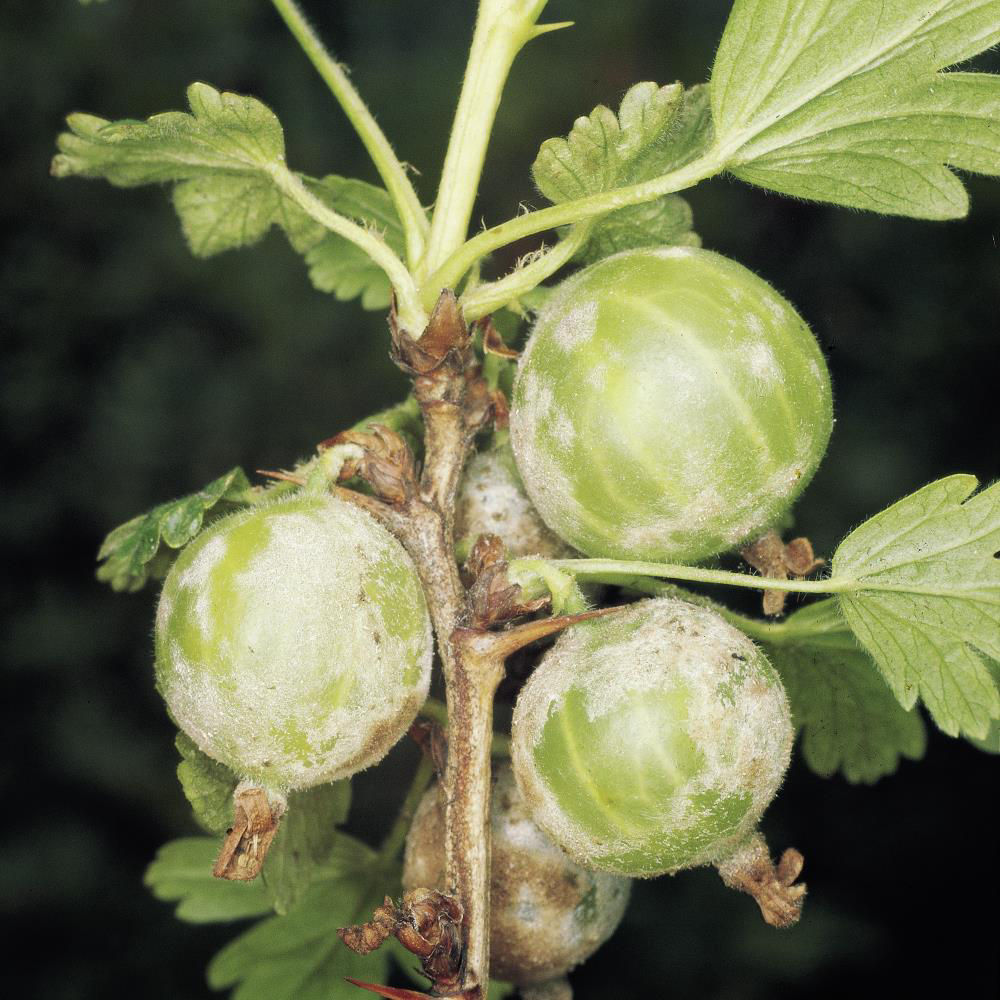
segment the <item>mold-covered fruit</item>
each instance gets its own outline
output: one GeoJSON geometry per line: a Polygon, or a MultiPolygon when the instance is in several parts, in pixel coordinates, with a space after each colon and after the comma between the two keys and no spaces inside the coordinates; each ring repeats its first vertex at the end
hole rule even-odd
{"type": "MultiPolygon", "coordinates": [[[[610,937],[622,918],[629,896],[630,880],[584,869],[570,860],[534,823],[517,788],[509,765],[499,767],[493,790],[491,814],[492,845],[490,897],[490,965],[492,977],[524,985],[549,982],[585,960],[610,937]]],[[[427,792],[417,811],[407,840],[403,876],[404,888],[446,888],[444,848],[445,807],[437,785],[427,792]]]]}
{"type": "Polygon", "coordinates": [[[832,428],[831,388],[823,355],[803,319],[771,286],[738,263],[706,250],[675,247],[625,251],[589,266],[560,285],[540,313],[519,365],[510,414],[511,442],[527,492],[547,525],[574,547],[589,556],[669,561],[698,561],[734,547],[778,522],[811,478],[823,456],[832,428]]]}
{"type": "Polygon", "coordinates": [[[240,512],[215,522],[182,551],[166,579],[158,608],[155,631],[157,684],[177,725],[205,752],[246,779],[275,790],[293,790],[345,777],[380,760],[408,727],[428,692],[432,651],[429,616],[415,567],[401,545],[369,515],[344,501],[304,496],[240,512]]]}
{"type": "Polygon", "coordinates": [[[793,732],[787,700],[778,676],[758,647],[713,611],[671,598],[638,602],[624,612],[578,624],[566,631],[544,658],[518,697],[513,720],[512,756],[517,782],[536,822],[580,864],[624,875],[651,876],[723,859],[752,834],[761,815],[777,791],[789,761],[793,732]]]}
{"type": "Polygon", "coordinates": [[[455,517],[455,539],[463,548],[469,549],[480,534],[493,534],[500,538],[510,558],[539,555],[544,558],[566,558],[572,554],[571,548],[545,525],[525,492],[509,444],[505,444],[476,453],[471,457],[463,473],[456,504],[455,517]]]}

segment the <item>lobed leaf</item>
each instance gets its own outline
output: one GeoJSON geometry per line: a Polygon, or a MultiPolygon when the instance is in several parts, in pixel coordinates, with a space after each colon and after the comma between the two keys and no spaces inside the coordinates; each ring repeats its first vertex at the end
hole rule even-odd
{"type": "MultiPolygon", "coordinates": [[[[554,203],[579,198],[652,179],[685,164],[704,149],[711,137],[711,122],[706,88],[696,87],[686,91],[679,83],[666,86],[645,82],[634,85],[624,96],[617,115],[601,104],[588,116],[578,118],[568,136],[545,141],[532,167],[533,178],[541,193],[554,203]]],[[[578,256],[588,261],[628,248],[675,243],[697,245],[698,238],[691,232],[690,208],[678,195],[670,195],[647,204],[619,209],[598,222],[588,243],[578,256]]]]}
{"type": "Polygon", "coordinates": [[[1000,658],[1000,482],[972,496],[979,482],[971,475],[953,475],[930,484],[861,525],[841,543],[833,559],[834,578],[844,589],[839,595],[840,608],[856,637],[874,658],[898,701],[908,709],[920,697],[943,732],[985,739],[993,719],[1000,717],[1000,696],[986,658],[1000,658]]]}
{"type": "Polygon", "coordinates": [[[218,840],[211,837],[191,837],[172,841],[161,848],[145,872],[144,881],[157,899],[177,903],[176,914],[178,918],[192,923],[227,922],[270,913],[272,906],[264,885],[260,881],[246,882],[214,878],[211,873],[219,848],[218,840]]]}
{"type": "Polygon", "coordinates": [[[949,167],[1000,176],[1000,76],[939,72],[1000,42],[1000,0],[837,0],[736,0],[717,54],[710,85],[716,141],[731,172],[749,182],[784,194],[884,213],[932,219],[961,218],[969,208],[964,186],[949,167]]]}
{"type": "MultiPolygon", "coordinates": [[[[211,962],[208,969],[208,984],[215,989],[235,987],[234,1000],[348,1000],[357,996],[357,990],[344,981],[349,976],[368,981],[387,982],[392,956],[401,954],[401,948],[392,940],[371,955],[362,957],[349,950],[336,936],[337,929],[369,919],[374,908],[381,903],[385,894],[399,891],[399,867],[386,865],[374,852],[348,835],[337,834],[333,857],[325,870],[287,915],[266,918],[225,947],[211,962]]],[[[406,953],[406,961],[412,965],[412,956],[406,953]]]]}
{"type": "Polygon", "coordinates": [[[178,732],[175,742],[176,747],[182,758],[177,768],[177,775],[185,795],[192,807],[196,821],[208,832],[223,835],[233,820],[233,794],[239,779],[229,768],[205,755],[186,734],[178,732]]]}
{"type": "Polygon", "coordinates": [[[268,897],[278,914],[287,913],[304,894],[330,857],[339,834],[335,828],[346,820],[351,800],[351,781],[344,780],[295,792],[289,798],[288,809],[282,818],[277,835],[265,860],[262,877],[268,897]]]}
{"type": "Polygon", "coordinates": [[[849,782],[870,784],[896,771],[900,757],[920,759],[926,748],[925,726],[917,710],[905,711],[879,676],[868,654],[860,647],[840,613],[835,599],[828,599],[798,610],[776,627],[774,640],[762,640],[769,657],[781,676],[788,695],[794,722],[801,735],[801,750],[807,766],[818,775],[827,778],[840,771],[849,782]]]}
{"type": "MultiPolygon", "coordinates": [[[[99,177],[124,188],[149,183],[173,183],[173,202],[192,253],[203,258],[226,250],[256,244],[276,224],[284,230],[295,250],[305,256],[314,286],[343,300],[360,296],[365,309],[387,308],[392,293],[386,274],[354,244],[319,225],[276,187],[271,170],[285,165],[284,135],[278,118],[262,102],[197,83],[187,89],[191,113],[171,112],[155,115],[145,121],[110,121],[83,113],[68,116],[70,131],[59,136],[52,171],[55,176],[99,177]]],[[[358,181],[331,175],[321,179],[301,178],[311,192],[336,212],[377,231],[398,255],[405,249],[402,228],[389,195],[383,189],[358,181]]]]}
{"type": "Polygon", "coordinates": [[[116,528],[107,536],[98,553],[98,561],[104,563],[97,569],[97,579],[110,584],[113,590],[133,592],[140,589],[159,567],[153,563],[163,544],[172,549],[182,548],[200,531],[206,514],[219,504],[242,506],[251,502],[251,486],[243,470],[236,467],[195,493],[160,505],[147,513],[136,517],[116,528]]]}

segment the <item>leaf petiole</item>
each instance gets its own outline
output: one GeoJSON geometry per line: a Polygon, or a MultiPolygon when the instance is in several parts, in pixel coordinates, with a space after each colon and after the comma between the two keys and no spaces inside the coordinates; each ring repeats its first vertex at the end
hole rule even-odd
{"type": "Polygon", "coordinates": [[[405,233],[407,260],[413,267],[423,253],[429,222],[403,165],[341,65],[332,57],[303,15],[295,0],[272,0],[273,5],[342,108],[365,147],[394,203],[405,233]]]}
{"type": "Polygon", "coordinates": [[[268,165],[267,171],[277,188],[315,221],[359,247],[365,253],[386,273],[396,294],[398,315],[401,325],[408,330],[423,331],[428,317],[421,305],[418,290],[406,266],[384,241],[375,233],[330,209],[306,187],[298,176],[281,163],[268,165]]]}
{"type": "Polygon", "coordinates": [[[479,259],[517,240],[564,225],[582,222],[633,205],[644,203],[691,187],[722,172],[727,165],[724,158],[714,147],[704,155],[680,168],[651,180],[572,200],[521,215],[477,235],[455,250],[423,284],[424,300],[432,299],[441,288],[455,287],[469,268],[479,259]]]}

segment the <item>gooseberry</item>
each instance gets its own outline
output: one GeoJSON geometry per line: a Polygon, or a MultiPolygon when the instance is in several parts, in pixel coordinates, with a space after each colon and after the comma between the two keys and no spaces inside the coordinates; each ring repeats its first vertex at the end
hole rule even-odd
{"type": "Polygon", "coordinates": [[[433,646],[428,611],[414,565],[398,541],[369,515],[345,501],[322,497],[299,497],[236,513],[214,523],[182,551],[166,579],[159,602],[155,631],[157,685],[176,724],[208,755],[233,769],[240,777],[281,792],[343,778],[380,760],[407,729],[427,695],[433,646]]]}
{"type": "MultiPolygon", "coordinates": [[[[521,985],[541,983],[557,978],[587,959],[611,936],[624,914],[630,891],[629,879],[588,870],[572,862],[533,822],[508,763],[497,768],[491,801],[490,963],[491,976],[521,985]]],[[[445,806],[439,785],[428,790],[418,807],[406,843],[403,876],[403,889],[434,888],[446,891],[444,846],[445,806]]]]}
{"type": "Polygon", "coordinates": [[[627,250],[591,265],[561,284],[541,311],[520,362],[513,393],[510,426],[513,449],[527,492],[546,523],[572,546],[590,556],[696,562],[731,548],[774,525],[810,480],[825,451],[832,428],[831,388],[824,358],[808,327],[788,302],[754,273],[717,253],[686,247],[627,250]]]}
{"type": "Polygon", "coordinates": [[[545,656],[518,696],[513,718],[512,759],[517,782],[536,822],[580,864],[624,875],[651,876],[721,860],[748,838],[777,790],[789,762],[793,732],[786,695],[778,677],[760,649],[713,611],[677,599],[642,600],[623,612],[578,624],[567,630],[545,656]]]}
{"type": "Polygon", "coordinates": [[[500,537],[510,558],[537,556],[545,558],[567,558],[573,550],[547,527],[531,503],[521,482],[509,442],[479,452],[471,457],[463,473],[455,508],[455,537],[458,544],[468,550],[480,534],[490,533],[500,537]]]}

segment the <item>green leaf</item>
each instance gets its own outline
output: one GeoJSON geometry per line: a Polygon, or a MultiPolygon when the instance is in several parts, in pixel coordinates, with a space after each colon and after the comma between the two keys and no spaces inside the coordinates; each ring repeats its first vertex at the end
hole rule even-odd
{"type": "Polygon", "coordinates": [[[288,808],[281,820],[278,832],[265,860],[262,877],[270,900],[278,913],[286,913],[304,894],[317,874],[320,866],[328,860],[339,834],[335,828],[346,820],[351,798],[351,782],[345,780],[300,791],[289,796],[288,808]]]}
{"type": "Polygon", "coordinates": [[[271,911],[271,903],[261,881],[245,882],[214,878],[211,873],[220,845],[217,839],[209,837],[192,837],[172,841],[161,848],[145,873],[144,881],[157,899],[178,903],[175,911],[178,918],[192,923],[225,922],[266,914],[271,911]]]}
{"type": "MultiPolygon", "coordinates": [[[[348,976],[374,982],[387,982],[392,956],[401,954],[401,949],[393,940],[365,958],[349,950],[335,935],[338,928],[366,921],[385,895],[399,892],[399,866],[388,866],[365,845],[339,833],[331,863],[289,913],[264,920],[226,946],[209,964],[208,981],[213,989],[236,987],[233,1000],[354,1000],[358,990],[344,981],[348,976]]],[[[413,956],[405,952],[407,964],[413,964],[413,956]]]]}
{"type": "Polygon", "coordinates": [[[968,210],[967,191],[949,167],[993,175],[1000,175],[1000,76],[937,72],[980,53],[1000,41],[1000,0],[837,0],[736,0],[717,54],[710,85],[717,144],[731,173],[751,183],[789,195],[884,213],[932,219],[961,218],[968,210]]]}
{"type": "Polygon", "coordinates": [[[676,195],[669,195],[654,201],[642,203],[613,212],[599,222],[587,243],[575,257],[587,264],[611,255],[629,249],[673,245],[700,246],[702,241],[692,230],[692,213],[688,202],[676,195]]]}
{"type": "Polygon", "coordinates": [[[283,198],[267,173],[271,167],[284,164],[284,139],[281,125],[273,112],[257,99],[218,91],[204,83],[194,83],[186,91],[192,113],[170,112],[155,115],[144,122],[126,120],[114,122],[86,114],[73,114],[66,119],[71,131],[57,138],[60,153],[53,160],[52,173],[59,177],[74,175],[104,178],[113,184],[126,187],[159,182],[175,182],[174,203],[193,253],[205,257],[221,251],[258,242],[277,219],[283,198]]]}
{"type": "MultiPolygon", "coordinates": [[[[651,179],[682,166],[704,149],[711,137],[711,123],[706,88],[698,87],[685,91],[679,83],[663,87],[647,81],[631,87],[622,101],[617,115],[601,104],[588,116],[577,119],[568,137],[544,141],[531,171],[541,193],[555,204],[651,179]]],[[[675,194],[652,202],[617,210],[598,222],[587,245],[576,255],[587,262],[628,248],[669,244],[699,245],[698,237],[690,231],[692,217],[686,202],[675,194]]]]}
{"type": "MultiPolygon", "coordinates": [[[[1000,754],[1000,718],[992,722],[988,732],[984,738],[967,737],[968,741],[982,751],[993,754],[1000,754]]],[[[1000,689],[1000,663],[995,660],[989,660],[988,665],[997,688],[1000,689]]]]}
{"type": "Polygon", "coordinates": [[[807,766],[822,777],[830,777],[839,770],[852,783],[872,783],[896,770],[901,756],[916,760],[924,755],[926,743],[925,727],[917,710],[905,711],[880,677],[869,655],[858,645],[838,609],[836,599],[823,600],[795,612],[779,625],[771,627],[775,638],[762,640],[769,658],[781,676],[788,695],[796,727],[801,731],[801,749],[807,766]]]}
{"type": "Polygon", "coordinates": [[[930,484],[861,525],[842,542],[833,559],[834,581],[844,588],[839,595],[840,606],[852,630],[877,663],[898,701],[908,709],[920,696],[937,724],[950,736],[962,733],[981,739],[987,736],[991,720],[1000,716],[1000,696],[984,657],[1000,658],[1000,482],[972,496],[979,482],[971,475],[953,475],[930,484]]]}
{"type": "Polygon", "coordinates": [[[239,779],[229,768],[205,755],[185,733],[178,733],[175,742],[176,747],[182,758],[177,768],[177,775],[185,795],[191,805],[197,822],[209,833],[223,834],[233,821],[233,794],[239,779]]]}
{"type": "Polygon", "coordinates": [[[172,549],[179,549],[188,543],[201,529],[206,513],[220,504],[243,506],[252,501],[252,488],[243,470],[237,466],[196,493],[162,504],[114,529],[106,538],[98,553],[98,561],[104,563],[97,569],[97,579],[109,583],[115,591],[135,591],[140,589],[152,574],[152,561],[160,550],[161,542],[172,549]]]}
{"type": "MultiPolygon", "coordinates": [[[[260,101],[196,83],[187,90],[191,113],[169,112],[151,117],[146,122],[126,120],[113,122],[87,114],[71,114],[67,120],[71,131],[60,135],[51,171],[57,176],[99,177],[123,187],[152,183],[174,183],[173,201],[192,252],[203,257],[258,242],[275,224],[284,229],[294,249],[305,256],[314,286],[343,300],[361,296],[364,308],[381,309],[389,305],[391,290],[386,274],[356,245],[330,232],[307,215],[275,186],[271,170],[285,166],[284,134],[276,115],[260,101]]],[[[318,180],[302,176],[305,186],[334,211],[379,232],[392,249],[402,255],[405,235],[389,195],[382,188],[333,175],[318,180]]]]}

